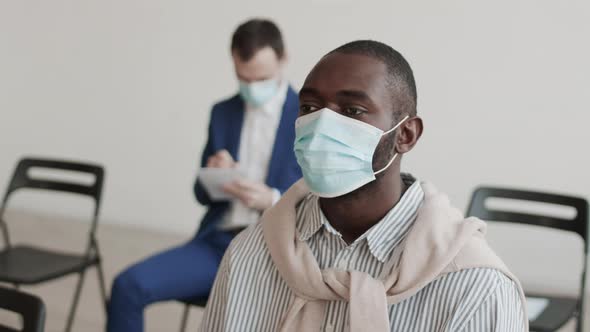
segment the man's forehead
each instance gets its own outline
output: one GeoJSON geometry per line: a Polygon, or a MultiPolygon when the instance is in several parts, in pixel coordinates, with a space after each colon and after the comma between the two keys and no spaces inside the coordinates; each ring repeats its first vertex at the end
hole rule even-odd
{"type": "Polygon", "coordinates": [[[303,86],[318,89],[343,90],[359,89],[363,90],[374,89],[376,85],[384,85],[387,73],[385,64],[378,60],[372,57],[358,54],[332,53],[321,59],[312,70],[307,77],[303,86]]]}

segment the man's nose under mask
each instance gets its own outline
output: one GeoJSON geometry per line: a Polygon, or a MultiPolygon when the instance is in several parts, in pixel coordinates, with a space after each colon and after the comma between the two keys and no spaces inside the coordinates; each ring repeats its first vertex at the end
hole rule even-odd
{"type": "Polygon", "coordinates": [[[294,150],[305,180],[311,191],[318,196],[327,198],[342,196],[355,190],[376,179],[376,175],[386,170],[396,158],[399,153],[396,153],[384,168],[374,172],[372,165],[373,156],[379,142],[384,135],[391,133],[407,120],[409,116],[404,117],[396,126],[386,132],[367,123],[344,116],[327,108],[323,109],[298,118],[296,122],[296,135],[294,150]]]}

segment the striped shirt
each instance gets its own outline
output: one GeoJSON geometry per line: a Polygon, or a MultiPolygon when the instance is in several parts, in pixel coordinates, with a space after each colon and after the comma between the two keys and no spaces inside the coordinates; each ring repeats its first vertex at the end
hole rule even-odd
{"type": "MultiPolygon", "coordinates": [[[[391,331],[401,332],[430,331],[523,331],[525,319],[517,286],[506,276],[497,270],[480,268],[463,270],[443,275],[434,280],[412,297],[388,307],[391,331]]],[[[223,258],[201,326],[201,331],[276,331],[293,298],[292,292],[280,276],[273,263],[265,244],[260,223],[244,231],[235,238],[223,258]]],[[[331,226],[321,210],[317,196],[309,194],[297,208],[297,228],[300,239],[307,242],[321,268],[333,268],[362,271],[376,278],[381,273],[386,261],[397,258],[403,248],[399,245],[411,228],[424,196],[420,183],[408,175],[403,175],[404,182],[410,186],[398,203],[384,218],[351,244],[346,243],[338,231],[331,226]]],[[[348,301],[332,301],[327,304],[321,331],[348,331],[348,301]]]]}

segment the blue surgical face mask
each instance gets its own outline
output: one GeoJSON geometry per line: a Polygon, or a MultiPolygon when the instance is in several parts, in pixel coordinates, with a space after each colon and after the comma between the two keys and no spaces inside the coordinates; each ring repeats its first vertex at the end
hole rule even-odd
{"type": "Polygon", "coordinates": [[[241,81],[239,83],[239,92],[244,101],[249,104],[255,107],[260,107],[269,101],[272,97],[276,95],[279,89],[279,79],[267,79],[269,80],[257,81],[248,83],[241,81]]]}
{"type": "Polygon", "coordinates": [[[298,118],[296,122],[296,136],[294,149],[297,160],[302,170],[303,176],[308,186],[313,193],[321,197],[337,197],[351,192],[376,179],[376,175],[386,170],[397,157],[397,152],[385,167],[377,172],[373,171],[372,162],[374,153],[381,137],[392,132],[406,120],[408,115],[394,127],[386,132],[367,123],[344,116],[327,108],[320,110],[298,118]]]}

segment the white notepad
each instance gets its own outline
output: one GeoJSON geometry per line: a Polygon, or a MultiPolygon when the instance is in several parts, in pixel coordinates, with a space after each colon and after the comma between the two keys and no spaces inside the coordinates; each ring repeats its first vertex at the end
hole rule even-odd
{"type": "Polygon", "coordinates": [[[526,298],[527,306],[527,310],[528,318],[530,321],[534,321],[545,309],[548,305],[549,304],[549,300],[545,298],[528,297],[526,298]]]}
{"type": "Polygon", "coordinates": [[[199,172],[198,178],[201,183],[213,201],[226,201],[232,199],[232,197],[225,193],[221,188],[226,184],[243,177],[240,171],[234,168],[202,168],[199,172]]]}

